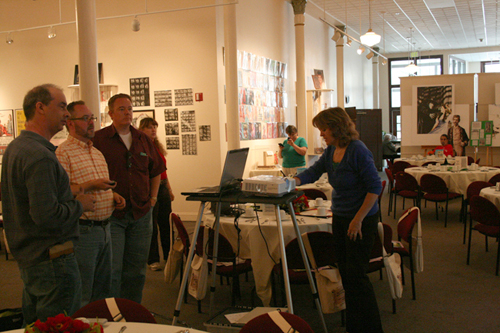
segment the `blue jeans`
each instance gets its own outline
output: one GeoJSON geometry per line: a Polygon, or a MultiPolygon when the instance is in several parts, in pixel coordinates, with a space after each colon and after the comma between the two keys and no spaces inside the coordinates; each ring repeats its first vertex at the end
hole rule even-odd
{"type": "Polygon", "coordinates": [[[20,269],[21,277],[24,284],[22,305],[25,324],[29,324],[39,319],[44,322],[48,317],[52,317],[65,312],[70,316],[80,308],[81,300],[81,283],[79,270],[75,255],[72,253],[51,260],[45,261],[33,266],[20,269]]]}
{"type": "Polygon", "coordinates": [[[111,261],[112,257],[111,248],[111,239],[110,224],[105,227],[99,226],[87,226],[79,225],[80,234],[80,238],[75,244],[75,253],[79,267],[82,284],[82,296],[81,307],[91,302],[109,297],[111,288],[111,261]]]}
{"type": "Polygon", "coordinates": [[[148,213],[135,221],[132,212],[128,212],[123,219],[111,218],[112,256],[112,284],[111,288],[112,296],[124,298],[140,303],[142,299],[142,293],[146,276],[146,270],[152,232],[152,208],[148,213]]]}

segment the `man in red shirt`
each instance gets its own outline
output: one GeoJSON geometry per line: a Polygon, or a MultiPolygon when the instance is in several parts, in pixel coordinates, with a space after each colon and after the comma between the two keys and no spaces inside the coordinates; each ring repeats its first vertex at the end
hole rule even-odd
{"type": "Polygon", "coordinates": [[[94,146],[101,151],[105,158],[109,169],[109,178],[118,181],[114,191],[121,195],[126,201],[126,209],[119,211],[115,210],[110,219],[111,223],[112,251],[113,255],[111,292],[114,297],[126,298],[141,303],[146,274],[146,270],[152,231],[152,211],[157,199],[161,173],[166,169],[164,164],[152,141],[143,133],[131,126],[133,110],[130,96],[126,94],[118,94],[111,97],[108,103],[110,116],[113,122],[110,126],[96,132],[93,140],[94,146]]]}

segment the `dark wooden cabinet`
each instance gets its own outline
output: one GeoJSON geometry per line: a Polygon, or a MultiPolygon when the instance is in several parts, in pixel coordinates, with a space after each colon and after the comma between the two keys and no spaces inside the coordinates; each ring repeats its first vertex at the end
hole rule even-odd
{"type": "Polygon", "coordinates": [[[382,171],[382,113],[381,109],[356,109],[356,119],[355,117],[356,128],[360,135],[360,140],[364,142],[367,147],[373,154],[375,164],[378,170],[382,171]]]}

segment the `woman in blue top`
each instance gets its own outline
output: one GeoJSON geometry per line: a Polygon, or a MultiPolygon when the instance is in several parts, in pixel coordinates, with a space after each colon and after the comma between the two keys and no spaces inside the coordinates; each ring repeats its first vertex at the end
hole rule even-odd
{"type": "Polygon", "coordinates": [[[305,139],[298,136],[298,132],[296,127],[292,125],[288,125],[286,129],[286,133],[288,134],[288,139],[283,142],[283,144],[279,144],[280,149],[279,153],[279,157],[283,159],[283,171],[286,176],[293,176],[297,174],[297,169],[300,167],[306,167],[305,155],[307,151],[307,144],[305,139]]]}
{"type": "Polygon", "coordinates": [[[346,330],[351,333],[360,332],[383,332],[376,298],[370,281],[366,273],[375,237],[378,237],[377,225],[378,221],[378,207],[377,200],[382,188],[380,178],[375,167],[372,154],[362,142],[358,140],[359,136],[354,124],[342,108],[337,107],[324,110],[313,118],[313,125],[318,128],[328,147],[318,161],[295,178],[298,185],[314,182],[326,171],[329,181],[333,188],[332,197],[332,226],[334,238],[334,246],[345,292],[347,325],[346,330]]]}

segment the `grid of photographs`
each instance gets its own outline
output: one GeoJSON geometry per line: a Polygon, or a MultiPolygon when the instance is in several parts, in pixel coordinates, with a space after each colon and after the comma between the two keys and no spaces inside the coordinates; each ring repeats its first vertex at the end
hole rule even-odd
{"type": "Polygon", "coordinates": [[[155,102],[155,107],[167,107],[172,106],[172,91],[170,90],[163,90],[161,91],[156,91],[154,92],[155,102]]]}
{"type": "Polygon", "coordinates": [[[168,135],[179,135],[179,123],[177,122],[173,122],[171,123],[165,123],[165,134],[168,135]]]}
{"type": "Polygon", "coordinates": [[[177,108],[173,108],[171,109],[165,109],[164,112],[165,121],[178,121],[178,110],[177,108]]]}
{"type": "Polygon", "coordinates": [[[149,77],[145,77],[141,78],[130,78],[130,93],[132,101],[132,106],[150,106],[149,85],[149,77]]]}
{"type": "Polygon", "coordinates": [[[196,134],[183,134],[182,137],[182,154],[185,155],[197,155],[197,149],[196,134]]]}
{"type": "Polygon", "coordinates": [[[175,106],[193,105],[193,90],[190,88],[186,89],[175,89],[175,106]]]}
{"type": "Polygon", "coordinates": [[[209,125],[200,125],[199,128],[199,140],[202,141],[211,141],[211,126],[209,125]]]}
{"type": "Polygon", "coordinates": [[[195,110],[190,110],[186,111],[181,111],[181,132],[196,132],[195,114],[195,110]]]}
{"type": "Polygon", "coordinates": [[[288,98],[285,88],[285,80],[287,77],[287,64],[260,56],[247,52],[238,50],[237,56],[238,64],[238,78],[239,96],[240,140],[252,140],[285,137],[285,129],[288,125],[285,118],[285,111],[288,106],[288,98]]]}
{"type": "Polygon", "coordinates": [[[166,146],[167,150],[174,150],[172,149],[179,150],[180,148],[180,138],[178,137],[167,137],[166,140],[166,146]]]}

